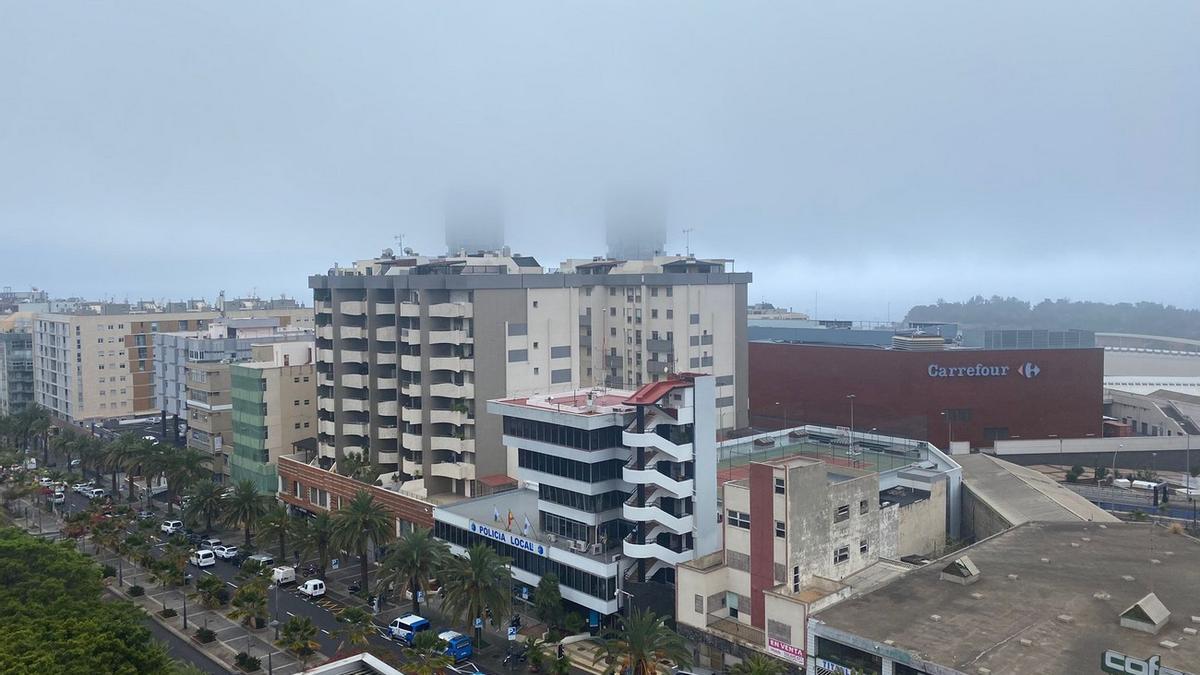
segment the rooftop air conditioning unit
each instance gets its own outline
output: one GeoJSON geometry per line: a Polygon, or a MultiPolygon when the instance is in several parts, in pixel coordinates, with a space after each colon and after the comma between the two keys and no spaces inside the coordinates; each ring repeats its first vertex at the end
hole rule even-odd
{"type": "Polygon", "coordinates": [[[598,555],[602,553],[603,549],[603,545],[599,543],[595,543],[590,546],[590,555],[598,555]]]}
{"type": "Polygon", "coordinates": [[[547,534],[547,538],[550,543],[557,543],[557,536],[558,535],[550,533],[552,534],[547,534]]]}

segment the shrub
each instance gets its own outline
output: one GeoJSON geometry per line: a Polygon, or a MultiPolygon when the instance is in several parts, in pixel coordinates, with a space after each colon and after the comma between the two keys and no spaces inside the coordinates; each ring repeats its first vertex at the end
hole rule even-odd
{"type": "Polygon", "coordinates": [[[261,659],[251,656],[245,652],[239,652],[235,658],[235,664],[244,671],[248,672],[252,672],[260,669],[261,665],[261,659]]]}
{"type": "Polygon", "coordinates": [[[165,608],[158,613],[160,617],[167,618],[172,618],[178,615],[175,609],[169,607],[165,608]]]}
{"type": "Polygon", "coordinates": [[[138,585],[132,585],[129,589],[129,595],[134,597],[143,596],[145,591],[142,586],[138,585]]]}
{"type": "Polygon", "coordinates": [[[103,567],[102,576],[105,578],[111,578],[117,576],[117,571],[115,567],[109,564],[105,564],[103,567]]]}
{"type": "Polygon", "coordinates": [[[206,627],[200,627],[195,632],[195,636],[196,640],[202,643],[209,643],[216,639],[216,632],[206,627]]]}

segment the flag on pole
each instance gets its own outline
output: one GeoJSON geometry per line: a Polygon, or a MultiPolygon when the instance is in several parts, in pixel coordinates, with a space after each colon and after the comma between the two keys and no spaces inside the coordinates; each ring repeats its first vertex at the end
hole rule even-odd
{"type": "Polygon", "coordinates": [[[494,522],[499,522],[500,518],[500,515],[497,507],[494,507],[494,522]]]}
{"type": "Polygon", "coordinates": [[[514,519],[514,515],[510,508],[508,511],[506,529],[510,532],[514,519]]]}
{"type": "Polygon", "coordinates": [[[531,528],[531,524],[526,514],[524,518],[522,533],[527,537],[531,528]]]}

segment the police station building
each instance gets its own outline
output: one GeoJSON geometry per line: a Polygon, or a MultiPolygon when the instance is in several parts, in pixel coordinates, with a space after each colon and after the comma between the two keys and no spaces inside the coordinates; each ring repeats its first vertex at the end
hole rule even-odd
{"type": "Polygon", "coordinates": [[[475,544],[484,543],[511,560],[515,596],[528,597],[543,575],[551,572],[559,579],[561,595],[597,626],[604,616],[618,613],[629,598],[672,606],[676,565],[721,549],[716,490],[715,377],[684,374],[653,382],[636,391],[595,390],[489,401],[488,412],[503,417],[503,439],[509,453],[510,474],[520,479],[518,488],[436,508],[434,533],[460,555],[475,544]]]}

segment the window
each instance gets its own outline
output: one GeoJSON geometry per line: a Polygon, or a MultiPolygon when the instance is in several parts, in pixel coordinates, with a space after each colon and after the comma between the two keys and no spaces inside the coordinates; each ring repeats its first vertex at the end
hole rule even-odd
{"type": "Polygon", "coordinates": [[[867,554],[869,550],[869,544],[867,539],[861,539],[859,544],[859,548],[860,554],[867,554]]]}
{"type": "Polygon", "coordinates": [[[294,400],[293,406],[299,406],[300,404],[300,400],[294,400]]]}
{"type": "Polygon", "coordinates": [[[775,521],[775,536],[778,538],[784,538],[786,535],[786,529],[784,521],[775,521]]]}
{"type": "Polygon", "coordinates": [[[294,383],[298,383],[300,382],[300,378],[298,377],[294,377],[293,380],[294,383]]]}
{"type": "Polygon", "coordinates": [[[786,643],[790,643],[792,639],[792,627],[788,624],[783,623],[772,619],[768,619],[767,625],[769,637],[782,641],[786,643]]]}
{"type": "Polygon", "coordinates": [[[700,315],[697,313],[695,313],[690,315],[689,319],[689,323],[693,325],[698,325],[700,322],[700,315]]]}
{"type": "Polygon", "coordinates": [[[528,360],[528,350],[522,349],[514,349],[508,351],[508,362],[524,362],[528,360]]]}
{"type": "Polygon", "coordinates": [[[697,614],[704,614],[704,600],[703,596],[699,594],[694,594],[694,609],[697,614]]]}
{"type": "Polygon", "coordinates": [[[309,428],[310,426],[310,422],[307,421],[303,423],[303,427],[305,428],[309,428]]]}
{"type": "Polygon", "coordinates": [[[833,554],[833,561],[835,565],[849,561],[849,547],[840,547],[835,550],[833,554]]]}
{"type": "Polygon", "coordinates": [[[835,523],[842,522],[848,520],[850,516],[849,505],[842,505],[837,508],[834,520],[835,523]]]}
{"type": "Polygon", "coordinates": [[[301,424],[300,422],[296,422],[295,424],[294,422],[294,429],[299,429],[301,428],[301,424]]]}
{"type": "Polygon", "coordinates": [[[533,308],[537,308],[539,306],[537,300],[534,300],[532,303],[533,308]]]}
{"type": "Polygon", "coordinates": [[[733,510],[727,510],[727,520],[730,525],[743,529],[749,529],[750,525],[750,514],[733,510]]]}
{"type": "Polygon", "coordinates": [[[610,317],[615,317],[616,313],[616,309],[615,307],[611,307],[609,308],[610,312],[610,317]]]}
{"type": "Polygon", "coordinates": [[[673,295],[673,287],[668,286],[667,288],[666,286],[666,296],[668,297],[672,297],[673,295]]]}
{"type": "Polygon", "coordinates": [[[658,317],[658,310],[656,309],[651,309],[651,318],[653,319],[657,319],[658,317]]]}
{"type": "Polygon", "coordinates": [[[774,478],[774,493],[782,495],[785,494],[785,478],[774,478]]]}
{"type": "Polygon", "coordinates": [[[666,312],[666,318],[669,319],[673,319],[673,310],[671,309],[667,309],[666,312]]]}
{"type": "Polygon", "coordinates": [[[523,323],[510,323],[508,326],[508,336],[518,336],[527,335],[527,324],[523,323]]]}
{"type": "Polygon", "coordinates": [[[794,566],[792,572],[792,586],[793,592],[799,592],[800,588],[800,566],[794,566]]]}
{"type": "Polygon", "coordinates": [[[306,383],[309,382],[309,378],[308,376],[304,376],[302,379],[302,381],[306,383]]]}
{"type": "Polygon", "coordinates": [[[860,515],[863,514],[867,514],[869,510],[869,502],[866,500],[861,500],[859,504],[859,511],[860,515]]]}
{"type": "Polygon", "coordinates": [[[305,406],[310,405],[310,401],[309,399],[305,399],[303,402],[303,403],[305,406]]]}

